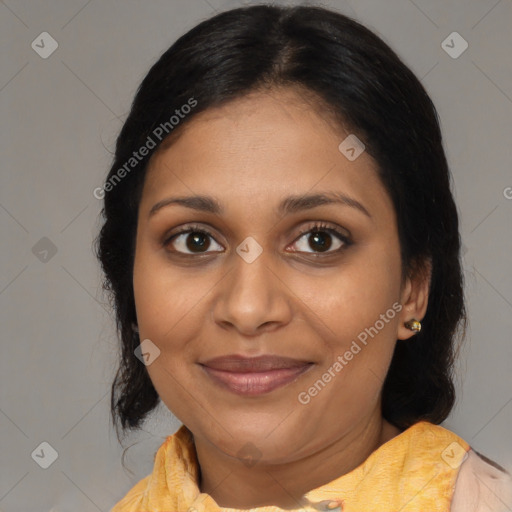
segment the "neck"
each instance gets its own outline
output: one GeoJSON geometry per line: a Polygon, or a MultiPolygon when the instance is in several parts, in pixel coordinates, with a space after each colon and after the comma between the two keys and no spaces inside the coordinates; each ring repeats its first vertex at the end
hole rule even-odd
{"type": "Polygon", "coordinates": [[[354,469],[366,460],[368,456],[380,446],[401,432],[383,419],[379,414],[363,422],[320,450],[301,459],[282,464],[267,464],[259,462],[251,467],[245,466],[242,462],[227,455],[201,438],[194,437],[198,459],[201,470],[200,487],[201,492],[209,494],[220,507],[244,509],[273,505],[285,509],[296,509],[304,505],[303,496],[307,492],[330,482],[354,469]]]}

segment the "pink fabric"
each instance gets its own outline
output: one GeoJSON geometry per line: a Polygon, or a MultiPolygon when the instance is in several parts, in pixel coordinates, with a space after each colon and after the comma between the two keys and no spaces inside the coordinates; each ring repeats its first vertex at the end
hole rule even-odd
{"type": "Polygon", "coordinates": [[[467,457],[461,465],[457,479],[450,512],[512,512],[512,476],[502,468],[497,467],[490,461],[473,450],[469,450],[467,457]]]}

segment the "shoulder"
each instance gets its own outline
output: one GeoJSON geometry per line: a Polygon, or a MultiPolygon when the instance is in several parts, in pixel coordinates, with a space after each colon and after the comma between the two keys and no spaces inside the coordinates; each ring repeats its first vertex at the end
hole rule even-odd
{"type": "Polygon", "coordinates": [[[171,436],[169,436],[158,449],[154,455],[154,463],[152,473],[143,478],[136,483],[132,487],[127,493],[109,512],[138,512],[144,506],[144,502],[147,498],[150,491],[154,491],[166,483],[164,482],[165,470],[165,457],[166,451],[171,440],[171,436]]]}
{"type": "Polygon", "coordinates": [[[451,506],[451,512],[505,512],[512,509],[512,476],[503,468],[493,461],[470,448],[460,467],[456,483],[451,506]]]}
{"type": "Polygon", "coordinates": [[[134,485],[122,499],[108,512],[138,512],[148,510],[148,503],[163,503],[170,511],[174,507],[169,489],[179,486],[182,492],[194,493],[196,489],[194,485],[198,472],[193,450],[193,436],[183,425],[175,434],[168,436],[155,453],[153,469],[151,473],[134,485]],[[185,474],[192,476],[185,481],[181,476],[185,474]]]}

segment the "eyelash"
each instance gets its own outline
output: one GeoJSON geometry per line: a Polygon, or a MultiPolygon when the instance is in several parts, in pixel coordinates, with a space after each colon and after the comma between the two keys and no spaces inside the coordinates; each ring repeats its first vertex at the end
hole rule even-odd
{"type": "MultiPolygon", "coordinates": [[[[326,232],[340,239],[343,244],[341,247],[333,251],[305,253],[307,254],[319,256],[329,256],[334,254],[338,254],[352,245],[353,242],[345,235],[336,229],[323,222],[319,222],[301,231],[293,243],[295,243],[299,240],[306,234],[317,232],[326,232]]],[[[166,237],[162,244],[165,248],[176,238],[181,235],[191,233],[199,233],[214,238],[214,236],[202,227],[197,225],[193,225],[186,227],[168,237],[166,237]]],[[[192,254],[175,251],[168,251],[185,257],[206,255],[208,252],[192,254]]],[[[302,251],[293,251],[298,253],[302,253],[302,251]]]]}
{"type": "Polygon", "coordinates": [[[306,234],[317,232],[325,232],[336,237],[340,239],[343,244],[340,248],[332,251],[305,253],[308,254],[312,254],[320,256],[325,255],[327,256],[340,253],[345,249],[352,245],[352,241],[345,235],[335,228],[331,227],[328,224],[321,222],[314,224],[311,226],[300,231],[298,237],[294,240],[294,244],[299,240],[306,234]]]}

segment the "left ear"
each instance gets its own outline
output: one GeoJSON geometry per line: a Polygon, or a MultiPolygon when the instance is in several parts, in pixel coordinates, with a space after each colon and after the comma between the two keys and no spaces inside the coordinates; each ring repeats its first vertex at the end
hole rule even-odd
{"type": "Polygon", "coordinates": [[[407,278],[402,288],[401,299],[402,309],[400,313],[400,324],[398,327],[397,338],[401,340],[407,340],[416,333],[405,327],[404,323],[413,319],[421,321],[425,315],[427,309],[432,268],[431,260],[427,259],[416,265],[407,278]]]}

